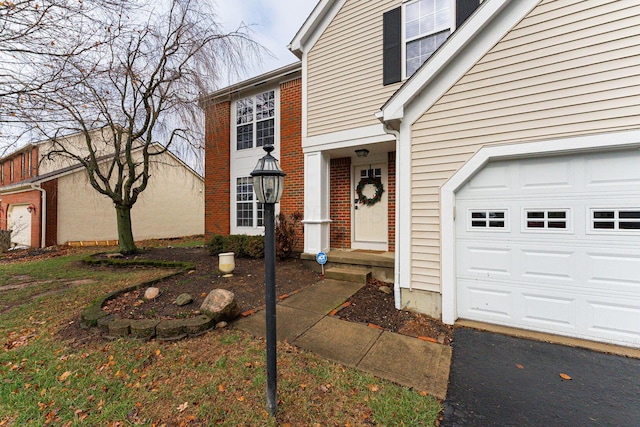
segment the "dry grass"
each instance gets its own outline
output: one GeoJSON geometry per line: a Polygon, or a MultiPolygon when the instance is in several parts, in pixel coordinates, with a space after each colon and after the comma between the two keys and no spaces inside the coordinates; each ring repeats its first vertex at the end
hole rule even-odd
{"type": "Polygon", "coordinates": [[[278,385],[279,413],[274,421],[265,410],[265,372],[264,341],[232,329],[208,333],[198,338],[171,343],[120,340],[108,342],[81,334],[74,340],[63,340],[60,333],[75,328],[80,310],[100,295],[109,291],[165,275],[167,271],[147,268],[119,269],[87,267],[78,261],[82,255],[77,255],[0,265],[0,282],[7,284],[30,277],[35,280],[26,288],[0,291],[0,306],[8,307],[0,315],[0,425],[107,426],[141,425],[192,426],[349,426],[434,425],[441,407],[436,400],[419,392],[407,389],[322,359],[282,342],[278,348],[278,385]],[[71,280],[79,284],[69,287],[71,280]]]}

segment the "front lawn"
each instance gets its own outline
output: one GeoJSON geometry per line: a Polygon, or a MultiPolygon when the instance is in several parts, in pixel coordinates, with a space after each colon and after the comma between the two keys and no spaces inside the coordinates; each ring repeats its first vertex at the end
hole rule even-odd
{"type": "Polygon", "coordinates": [[[80,311],[98,297],[112,290],[162,277],[172,271],[150,268],[130,268],[90,267],[79,262],[83,254],[76,253],[57,257],[0,264],[0,425],[105,426],[143,425],[190,426],[204,425],[239,426],[426,426],[435,424],[442,405],[431,397],[322,359],[284,343],[278,346],[278,386],[279,410],[276,423],[265,411],[265,376],[264,341],[231,328],[207,333],[201,337],[170,343],[127,340],[106,341],[91,334],[68,333],[77,327],[80,311]]]}

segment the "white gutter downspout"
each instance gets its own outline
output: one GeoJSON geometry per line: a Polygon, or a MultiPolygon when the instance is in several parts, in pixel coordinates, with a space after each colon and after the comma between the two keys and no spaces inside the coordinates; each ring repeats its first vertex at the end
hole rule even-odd
{"type": "Polygon", "coordinates": [[[386,133],[393,135],[396,141],[396,157],[395,155],[396,169],[396,199],[395,220],[396,228],[394,266],[394,297],[395,307],[397,310],[401,310],[402,306],[400,284],[400,254],[401,248],[397,243],[398,217],[398,196],[399,190],[397,184],[398,163],[399,161],[398,151],[400,139],[400,132],[388,127],[388,123],[383,122],[383,128],[386,133]]]}
{"type": "Polygon", "coordinates": [[[41,248],[46,248],[46,225],[47,221],[46,212],[47,207],[46,200],[46,191],[40,186],[35,184],[31,184],[31,188],[40,192],[41,194],[41,248]]]}

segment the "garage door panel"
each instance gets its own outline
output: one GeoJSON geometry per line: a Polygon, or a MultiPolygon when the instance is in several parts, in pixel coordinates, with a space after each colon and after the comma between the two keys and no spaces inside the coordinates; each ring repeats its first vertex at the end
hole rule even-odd
{"type": "Polygon", "coordinates": [[[525,292],[522,296],[522,304],[524,312],[523,324],[538,325],[544,327],[552,327],[569,330],[575,330],[577,303],[575,298],[570,298],[563,296],[525,292]]]}
{"type": "Polygon", "coordinates": [[[524,162],[520,165],[512,164],[512,166],[520,170],[521,184],[521,189],[526,191],[529,190],[539,190],[548,191],[553,189],[566,190],[573,187],[573,177],[574,173],[573,168],[573,163],[555,159],[551,160],[530,161],[524,162]],[[540,173],[541,169],[544,169],[544,173],[540,173]]]}
{"type": "Polygon", "coordinates": [[[619,191],[621,186],[637,186],[640,182],[640,169],[637,165],[638,159],[638,155],[629,155],[625,153],[614,153],[612,154],[588,157],[585,161],[585,187],[591,191],[605,191],[610,190],[619,191]]]}
{"type": "Polygon", "coordinates": [[[463,250],[464,255],[462,269],[473,275],[480,275],[482,276],[489,275],[511,276],[510,270],[513,264],[511,259],[512,257],[512,250],[505,248],[499,248],[488,246],[466,246],[463,250]]]}
{"type": "Polygon", "coordinates": [[[469,194],[490,192],[492,193],[510,191],[512,179],[509,179],[510,169],[508,165],[489,165],[484,169],[482,174],[477,175],[468,183],[467,188],[469,194]]]}
{"type": "Polygon", "coordinates": [[[602,288],[603,285],[609,285],[624,291],[625,290],[636,293],[640,291],[640,254],[624,254],[612,252],[607,253],[599,252],[591,252],[587,254],[587,264],[588,282],[592,283],[595,287],[602,288]]]}
{"type": "Polygon", "coordinates": [[[606,336],[613,340],[621,341],[640,342],[640,305],[621,304],[619,301],[611,300],[609,302],[600,299],[587,301],[587,315],[590,321],[586,330],[592,334],[606,336]]]}
{"type": "Polygon", "coordinates": [[[574,281],[576,257],[575,252],[563,251],[521,249],[522,259],[522,277],[534,280],[544,279],[545,280],[551,279],[569,281],[574,281]]]}
{"type": "Polygon", "coordinates": [[[466,283],[465,292],[459,295],[459,303],[469,319],[479,319],[487,317],[495,320],[506,321],[513,320],[513,291],[505,287],[501,288],[492,284],[484,283],[477,281],[470,281],[466,283]]]}

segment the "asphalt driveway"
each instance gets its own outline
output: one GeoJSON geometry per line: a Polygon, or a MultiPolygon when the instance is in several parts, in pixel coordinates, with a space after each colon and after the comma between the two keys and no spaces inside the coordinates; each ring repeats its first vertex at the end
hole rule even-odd
{"type": "Polygon", "coordinates": [[[640,360],[595,352],[588,350],[522,339],[471,329],[458,329],[455,334],[452,364],[442,426],[640,426],[640,360]]]}

